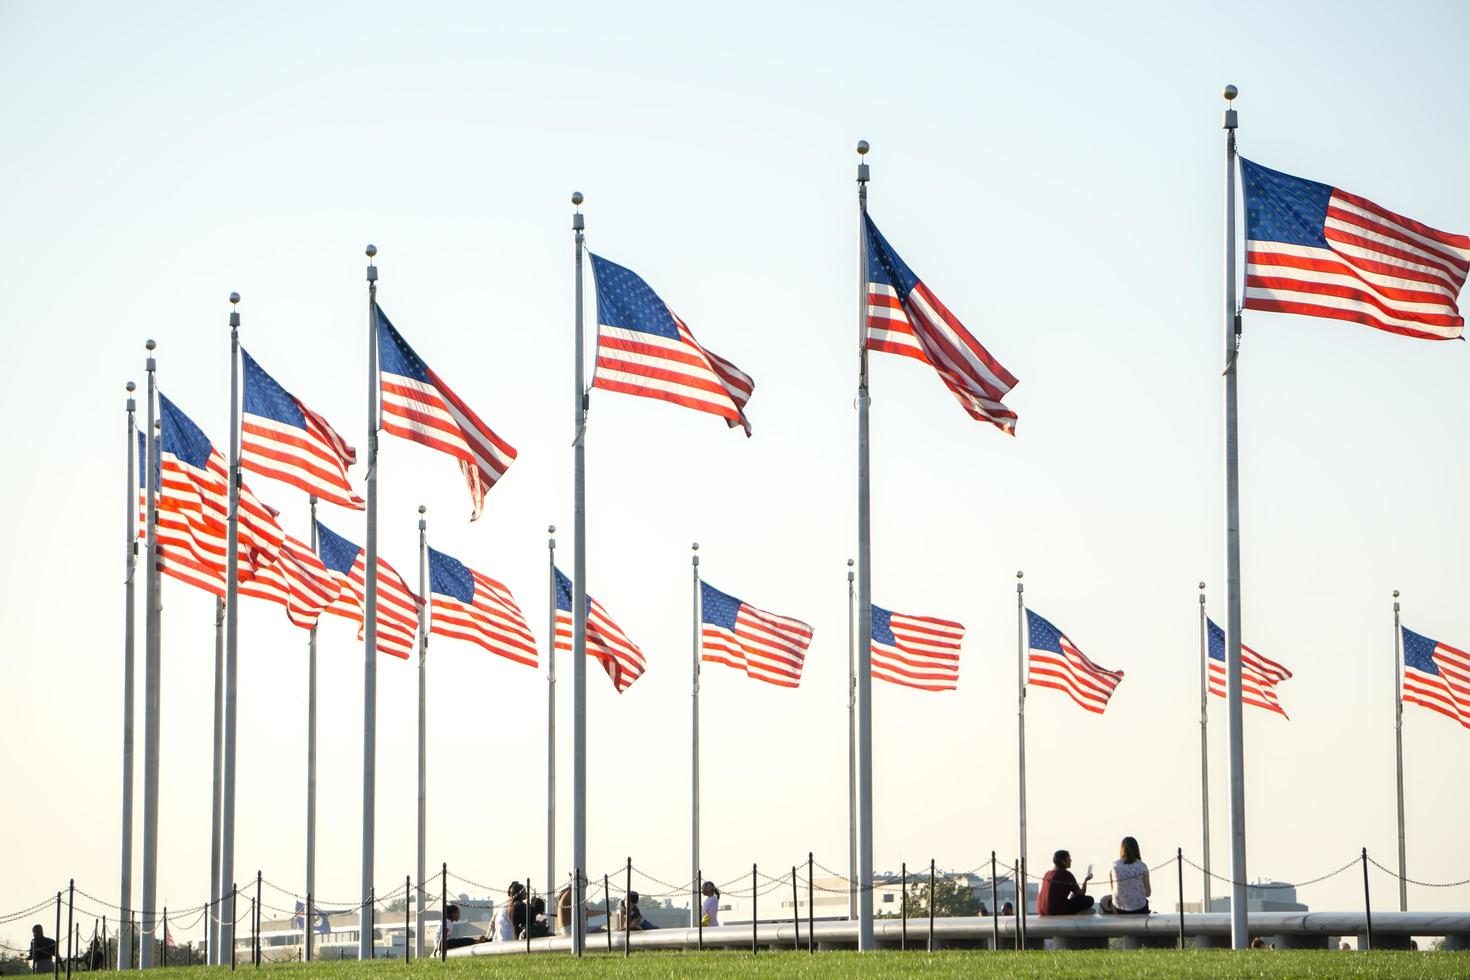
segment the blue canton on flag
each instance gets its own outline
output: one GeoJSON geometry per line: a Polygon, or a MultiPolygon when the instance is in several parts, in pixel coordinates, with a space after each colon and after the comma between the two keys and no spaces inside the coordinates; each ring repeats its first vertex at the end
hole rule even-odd
{"type": "MultiPolygon", "coordinates": [[[[1243,703],[1267,709],[1289,717],[1278,701],[1275,688],[1278,683],[1292,677],[1292,673],[1283,666],[1262,655],[1241,643],[1242,661],[1241,696],[1243,703]]],[[[1210,694],[1227,698],[1227,672],[1224,630],[1207,618],[1208,648],[1208,673],[1210,694]]]]}

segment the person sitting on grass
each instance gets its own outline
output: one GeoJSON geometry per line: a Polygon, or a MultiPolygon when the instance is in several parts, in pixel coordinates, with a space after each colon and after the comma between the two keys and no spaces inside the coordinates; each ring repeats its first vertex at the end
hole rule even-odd
{"type": "Polygon", "coordinates": [[[1086,894],[1086,883],[1094,876],[1089,872],[1080,886],[1070,870],[1072,860],[1067,850],[1057,850],[1053,856],[1054,867],[1044,875],[1037,898],[1036,914],[1043,916],[1076,914],[1092,910],[1094,898],[1086,894]]]}

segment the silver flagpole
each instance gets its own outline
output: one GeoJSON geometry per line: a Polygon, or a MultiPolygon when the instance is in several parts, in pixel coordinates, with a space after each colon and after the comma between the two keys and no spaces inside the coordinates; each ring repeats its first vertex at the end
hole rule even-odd
{"type": "Polygon", "coordinates": [[[224,704],[225,640],[226,605],[223,597],[217,597],[215,605],[215,640],[214,663],[212,780],[211,819],[211,858],[210,907],[207,921],[209,933],[209,960],[211,964],[220,964],[219,945],[222,914],[220,874],[222,819],[224,704]]]}
{"type": "Polygon", "coordinates": [[[135,574],[137,564],[136,529],[138,488],[136,466],[147,464],[137,459],[135,382],[126,383],[127,451],[127,488],[124,641],[123,739],[120,899],[122,928],[119,934],[118,969],[129,969],[131,964],[131,938],[127,930],[131,915],[132,894],[133,792],[135,688],[135,574]]]}
{"type": "MultiPolygon", "coordinates": [[[[1240,324],[1236,295],[1235,189],[1237,113],[1233,108],[1226,108],[1222,125],[1226,132],[1226,149],[1224,354],[1226,361],[1224,382],[1226,514],[1226,582],[1227,608],[1226,639],[1232,889],[1231,916],[1232,947],[1243,948],[1249,946],[1246,873],[1246,839],[1244,785],[1243,717],[1241,695],[1241,614],[1239,471],[1237,380],[1240,324]]],[[[1236,87],[1228,84],[1223,94],[1229,105],[1237,95],[1236,87]]]]}
{"type": "MultiPolygon", "coordinates": [[[[575,265],[575,298],[574,381],[575,391],[574,492],[573,629],[573,823],[572,862],[575,874],[571,952],[578,957],[584,953],[586,942],[586,782],[586,580],[585,443],[587,392],[584,384],[583,259],[585,244],[584,219],[579,209],[573,215],[575,265]]],[[[578,209],[584,198],[580,192],[573,192],[572,203],[578,209]]]]}
{"type": "Polygon", "coordinates": [[[417,888],[414,952],[415,958],[423,958],[424,906],[427,896],[425,887],[426,871],[426,816],[427,782],[426,772],[427,756],[426,727],[426,663],[429,644],[429,604],[425,505],[418,507],[419,553],[419,592],[423,600],[419,614],[418,724],[418,774],[416,866],[417,888]]]}
{"type": "Polygon", "coordinates": [[[1211,894],[1211,863],[1208,762],[1208,682],[1207,678],[1208,640],[1205,583],[1199,582],[1200,693],[1201,782],[1202,804],[1201,810],[1203,886],[1201,912],[1210,912],[1211,894]]]}
{"type": "Polygon", "coordinates": [[[699,568],[698,543],[692,543],[692,664],[691,683],[692,705],[692,751],[691,791],[692,807],[691,840],[691,878],[693,886],[690,928],[699,926],[701,912],[700,849],[700,791],[699,706],[702,642],[701,632],[702,618],[702,603],[699,568]]]}
{"type": "Polygon", "coordinates": [[[1398,856],[1399,895],[1400,911],[1407,911],[1405,810],[1404,791],[1402,734],[1402,666],[1400,612],[1399,591],[1393,590],[1394,634],[1394,690],[1397,804],[1398,856]]]}
{"type": "Polygon", "coordinates": [[[376,246],[369,244],[364,251],[370,261],[365,274],[369,287],[368,326],[368,450],[366,482],[366,502],[364,640],[363,798],[360,894],[363,904],[359,911],[359,960],[373,959],[373,884],[375,829],[375,783],[377,596],[377,465],[378,437],[378,320],[376,304],[377,269],[373,261],[377,253],[376,246]]]}
{"type": "MultiPolygon", "coordinates": [[[[240,450],[239,315],[235,307],[239,300],[239,293],[231,293],[230,418],[229,490],[226,563],[224,700],[220,864],[220,883],[235,881],[234,856],[237,770],[236,765],[237,732],[238,616],[238,523],[240,475],[240,450]]],[[[230,922],[222,927],[221,948],[231,948],[234,941],[234,923],[230,922]]]]}
{"type": "Polygon", "coordinates": [[[858,941],[861,952],[875,950],[872,895],[873,859],[872,712],[871,696],[871,634],[872,630],[868,359],[866,346],[868,294],[866,215],[869,168],[863,161],[870,146],[866,141],[859,141],[857,148],[860,158],[857,175],[858,191],[858,348],[859,352],[858,417],[858,568],[857,721],[859,837],[858,846],[858,941]]]}
{"type": "MultiPolygon", "coordinates": [[[[556,704],[555,691],[556,609],[557,587],[555,569],[555,525],[548,525],[548,581],[549,591],[547,663],[547,836],[546,875],[543,880],[547,882],[548,893],[554,895],[557,878],[555,872],[556,796],[556,704]]],[[[559,908],[552,914],[559,916],[559,908]]]]}
{"type": "Polygon", "coordinates": [[[158,469],[155,463],[160,454],[157,403],[156,361],[152,353],[157,346],[151,338],[145,345],[150,354],[146,361],[148,410],[145,474],[147,485],[145,575],[145,732],[141,905],[141,928],[139,966],[145,969],[154,965],[154,914],[156,894],[160,684],[161,648],[161,584],[157,568],[157,525],[158,469]]]}
{"type": "MultiPolygon", "coordinates": [[[[1027,647],[1026,612],[1024,601],[1023,571],[1018,570],[1016,574],[1017,611],[1018,703],[1018,750],[1019,856],[1024,863],[1027,852],[1026,785],[1025,723],[1024,709],[1026,700],[1027,664],[1026,651],[1027,647]]],[[[1023,910],[1026,897],[1024,882],[1017,881],[1018,904],[1023,910]]]]}
{"type": "MultiPolygon", "coordinates": [[[[308,650],[307,781],[306,816],[306,895],[314,904],[316,895],[315,880],[316,800],[317,769],[316,764],[317,721],[317,629],[314,625],[309,633],[308,650]]],[[[306,908],[303,914],[303,944],[307,961],[312,960],[312,909],[306,908]]],[[[310,545],[314,554],[319,553],[319,539],[316,514],[317,498],[313,495],[309,498],[311,527],[310,545]]]]}
{"type": "Polygon", "coordinates": [[[856,739],[856,669],[855,616],[854,559],[848,559],[848,663],[848,781],[849,811],[848,920],[857,920],[857,788],[856,739]]]}

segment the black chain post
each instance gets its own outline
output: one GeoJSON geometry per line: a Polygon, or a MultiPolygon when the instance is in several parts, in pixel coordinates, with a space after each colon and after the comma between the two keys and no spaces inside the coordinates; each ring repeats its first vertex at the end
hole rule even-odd
{"type": "Polygon", "coordinates": [[[796,867],[792,866],[791,870],[792,882],[793,904],[794,946],[795,951],[800,951],[800,918],[799,909],[798,886],[796,867]]]}
{"type": "Polygon", "coordinates": [[[906,950],[907,927],[907,887],[906,862],[902,862],[901,867],[901,939],[900,950],[906,950]]]}
{"type": "Polygon", "coordinates": [[[813,870],[814,862],[813,854],[809,850],[808,859],[808,953],[813,955],[815,951],[814,930],[814,874],[813,870]]]}
{"type": "Polygon", "coordinates": [[[1182,846],[1176,849],[1178,895],[1179,934],[1178,941],[1178,948],[1183,950],[1186,945],[1184,899],[1182,846]]]}
{"type": "Polygon", "coordinates": [[[440,957],[442,963],[447,961],[448,924],[447,913],[447,862],[441,862],[441,910],[440,947],[440,957]]]}
{"type": "MultiPolygon", "coordinates": [[[[698,949],[702,952],[704,948],[703,937],[704,917],[701,909],[695,909],[698,934],[698,949]]],[[[698,869],[696,873],[696,883],[701,896],[703,891],[702,887],[703,881],[702,869],[698,869]]],[[[716,899],[716,909],[718,912],[718,899],[716,899]]]]}
{"type": "Polygon", "coordinates": [[[1373,928],[1372,923],[1368,873],[1368,859],[1366,847],[1363,847],[1361,853],[1363,875],[1366,940],[1367,947],[1370,952],[1373,948],[1373,928]]]}
{"type": "Polygon", "coordinates": [[[757,941],[758,935],[758,890],[757,865],[753,863],[752,870],[752,955],[758,955],[758,945],[757,941]]]}
{"type": "Polygon", "coordinates": [[[931,858],[929,889],[929,904],[928,911],[929,915],[928,932],[928,952],[933,953],[935,948],[934,941],[935,915],[935,890],[936,884],[935,861],[931,858]]]}
{"type": "Polygon", "coordinates": [[[991,881],[992,901],[991,905],[992,931],[992,950],[996,951],[999,947],[999,907],[997,903],[998,896],[996,852],[992,849],[991,856],[991,881]]]}

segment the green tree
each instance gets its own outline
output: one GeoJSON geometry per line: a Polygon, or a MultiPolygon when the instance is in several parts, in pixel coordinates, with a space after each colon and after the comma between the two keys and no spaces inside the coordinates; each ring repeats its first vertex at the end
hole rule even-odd
{"type": "MultiPolygon", "coordinates": [[[[940,878],[936,881],[934,897],[934,914],[938,917],[960,917],[977,915],[979,911],[979,900],[972,890],[948,879],[940,878]]],[[[929,887],[927,879],[921,879],[921,883],[909,889],[905,913],[910,918],[927,918],[929,911],[929,887]]]]}

